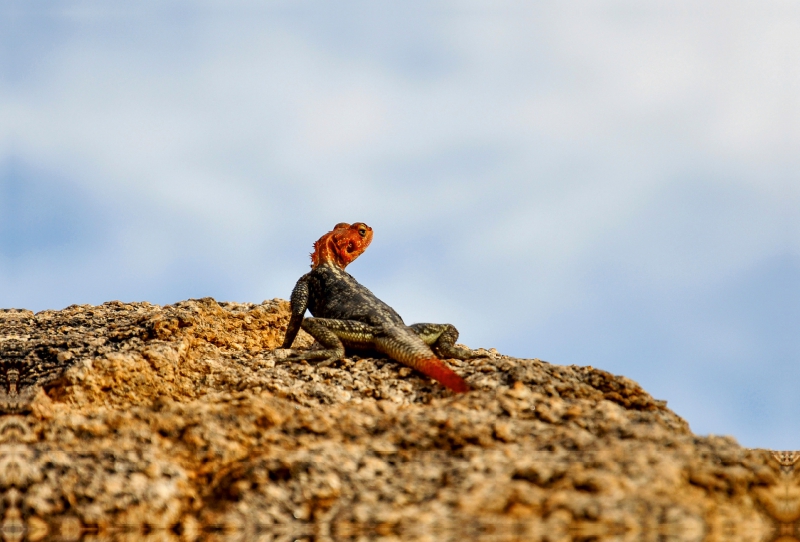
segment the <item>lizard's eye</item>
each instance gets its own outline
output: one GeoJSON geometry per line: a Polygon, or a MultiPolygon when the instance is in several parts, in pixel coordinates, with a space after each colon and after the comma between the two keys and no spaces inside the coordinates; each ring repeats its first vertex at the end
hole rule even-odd
{"type": "Polygon", "coordinates": [[[361,237],[365,237],[366,235],[366,228],[362,227],[361,226],[358,230],[358,232],[361,237]]]}

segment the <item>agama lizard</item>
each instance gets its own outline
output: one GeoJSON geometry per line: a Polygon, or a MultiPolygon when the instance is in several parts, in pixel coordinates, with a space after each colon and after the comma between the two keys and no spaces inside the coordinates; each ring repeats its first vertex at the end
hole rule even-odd
{"type": "Polygon", "coordinates": [[[325,348],[321,350],[289,350],[286,356],[294,359],[323,360],[321,365],[327,365],[344,358],[346,348],[376,350],[435,379],[455,392],[467,392],[471,387],[445,364],[439,357],[467,359],[477,356],[471,350],[454,345],[459,333],[453,325],[422,323],[407,326],[397,312],[377,297],[345,271],[345,267],[366,250],[373,237],[372,228],[363,223],[340,223],[314,243],[314,251],[311,255],[312,270],[299,279],[291,295],[291,317],[282,347],[289,349],[301,327],[325,348]],[[303,318],[307,308],[314,317],[303,318]]]}

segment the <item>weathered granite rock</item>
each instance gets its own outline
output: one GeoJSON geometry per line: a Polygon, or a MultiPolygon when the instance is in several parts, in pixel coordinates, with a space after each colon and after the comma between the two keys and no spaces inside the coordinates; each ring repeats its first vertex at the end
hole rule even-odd
{"type": "MultiPolygon", "coordinates": [[[[287,301],[276,300],[255,304],[219,303],[208,297],[164,307],[143,303],[73,306],[61,311],[6,311],[0,314],[0,375],[3,379],[0,424],[0,534],[5,540],[76,539],[82,536],[162,540],[224,540],[382,537],[386,539],[599,540],[795,540],[800,512],[800,481],[794,469],[797,454],[744,449],[731,438],[694,436],[684,421],[632,381],[591,367],[560,366],[537,360],[509,358],[490,349],[482,359],[449,362],[476,390],[457,397],[429,379],[388,359],[352,357],[326,368],[276,357],[289,316],[287,301]]],[[[301,346],[312,347],[310,336],[300,335],[301,346]]]]}

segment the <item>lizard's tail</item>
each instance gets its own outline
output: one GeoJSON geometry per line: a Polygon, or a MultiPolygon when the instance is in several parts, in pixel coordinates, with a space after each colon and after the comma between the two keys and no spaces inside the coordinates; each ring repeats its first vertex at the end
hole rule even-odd
{"type": "Polygon", "coordinates": [[[413,367],[424,374],[433,378],[448,388],[457,393],[463,393],[471,390],[468,383],[461,377],[444,364],[439,358],[427,358],[425,359],[417,360],[413,363],[413,367]]]}

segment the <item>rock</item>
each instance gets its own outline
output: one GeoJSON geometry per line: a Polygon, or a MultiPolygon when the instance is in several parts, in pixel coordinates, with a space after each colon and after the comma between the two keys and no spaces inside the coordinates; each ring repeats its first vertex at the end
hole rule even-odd
{"type": "MultiPolygon", "coordinates": [[[[303,538],[396,537],[405,539],[514,538],[529,540],[642,539],[719,540],[731,538],[794,540],[800,512],[800,482],[794,468],[800,454],[741,448],[732,438],[693,435],[686,422],[632,381],[591,367],[559,366],[536,359],[518,359],[483,350],[484,356],[470,361],[447,360],[475,389],[456,396],[428,378],[389,359],[351,357],[326,368],[276,357],[289,317],[288,303],[279,299],[257,304],[219,303],[207,297],[163,307],[142,303],[71,306],[61,311],[3,311],[0,315],[0,376],[0,475],[2,532],[6,539],[78,538],[84,534],[142,536],[159,532],[159,539],[248,539],[266,536],[303,538]]],[[[301,332],[295,345],[313,348],[313,340],[301,332]]]]}

